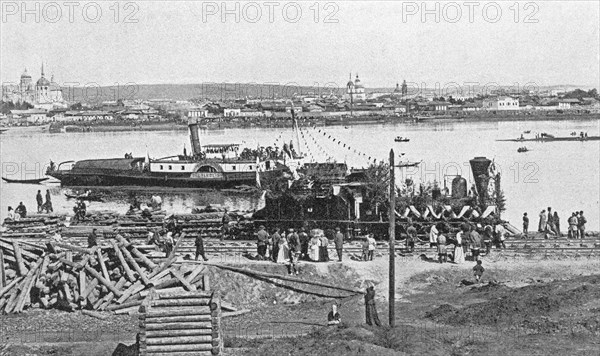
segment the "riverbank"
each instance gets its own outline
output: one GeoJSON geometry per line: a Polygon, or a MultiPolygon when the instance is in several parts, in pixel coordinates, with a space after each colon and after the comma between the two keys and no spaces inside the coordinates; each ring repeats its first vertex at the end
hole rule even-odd
{"type": "MultiPolygon", "coordinates": [[[[529,112],[501,113],[479,112],[462,112],[442,115],[420,116],[416,119],[408,116],[364,116],[348,118],[303,117],[299,118],[298,123],[300,127],[323,126],[354,126],[392,124],[418,123],[503,122],[528,121],[583,121],[600,120],[600,113],[563,113],[547,112],[541,113],[529,112]]],[[[129,132],[138,131],[142,132],[161,131],[184,131],[188,129],[186,122],[144,122],[135,124],[123,122],[65,122],[63,123],[53,123],[50,127],[46,125],[36,126],[12,126],[5,127],[4,134],[19,133],[38,133],[87,132],[129,132]]],[[[208,130],[242,129],[247,128],[292,128],[292,123],[289,118],[279,119],[236,118],[217,121],[201,120],[201,129],[208,130]]]]}

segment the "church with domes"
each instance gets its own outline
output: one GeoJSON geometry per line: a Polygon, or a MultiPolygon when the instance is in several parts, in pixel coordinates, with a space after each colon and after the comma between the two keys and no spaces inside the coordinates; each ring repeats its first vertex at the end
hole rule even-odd
{"type": "Polygon", "coordinates": [[[28,103],[37,108],[49,110],[56,108],[64,108],[68,106],[63,97],[61,86],[54,81],[54,75],[49,81],[45,76],[44,67],[42,63],[41,70],[41,77],[34,83],[26,68],[21,75],[20,80],[18,85],[3,85],[2,101],[11,101],[14,103],[28,103]]]}
{"type": "Polygon", "coordinates": [[[356,80],[352,81],[352,76],[350,73],[350,78],[346,86],[347,88],[346,95],[343,97],[347,100],[354,101],[364,101],[367,99],[365,89],[359,78],[358,73],[355,79],[356,80]]]}

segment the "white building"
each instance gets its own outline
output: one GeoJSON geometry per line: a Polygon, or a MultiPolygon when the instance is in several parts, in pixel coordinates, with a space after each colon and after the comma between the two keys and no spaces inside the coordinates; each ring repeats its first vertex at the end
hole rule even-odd
{"type": "Polygon", "coordinates": [[[356,101],[364,101],[367,99],[365,89],[360,80],[357,73],[356,77],[353,83],[351,75],[350,73],[350,79],[347,85],[347,94],[343,97],[347,100],[356,101]]]}
{"type": "Polygon", "coordinates": [[[486,110],[500,110],[498,111],[507,110],[519,110],[519,100],[508,96],[501,96],[497,97],[493,97],[489,98],[483,100],[483,109],[486,110]]]}
{"type": "Polygon", "coordinates": [[[36,109],[50,110],[54,108],[66,108],[67,104],[63,98],[62,89],[54,80],[53,75],[49,81],[45,76],[43,63],[41,69],[41,76],[34,85],[32,81],[32,77],[28,74],[26,68],[20,78],[19,86],[4,86],[3,91],[3,100],[15,103],[21,103],[26,102],[33,105],[36,109]]]}

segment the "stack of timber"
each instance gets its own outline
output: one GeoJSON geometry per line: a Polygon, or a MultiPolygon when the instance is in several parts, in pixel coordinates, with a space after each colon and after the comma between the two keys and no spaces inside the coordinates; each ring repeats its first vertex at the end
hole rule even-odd
{"type": "Polygon", "coordinates": [[[38,237],[42,237],[56,230],[65,226],[66,216],[64,215],[33,214],[18,220],[10,220],[6,219],[3,224],[3,237],[27,237],[31,238],[38,237]]]}
{"type": "Polygon", "coordinates": [[[70,311],[81,309],[83,313],[96,317],[102,317],[97,311],[111,311],[119,314],[136,312],[148,290],[153,289],[171,292],[204,290],[209,288],[208,276],[204,275],[205,267],[201,265],[174,265],[176,250],[180,247],[184,233],[178,237],[172,253],[160,263],[153,262],[147,255],[118,234],[115,239],[108,240],[107,246],[95,246],[89,249],[67,244],[48,242],[45,246],[23,241],[0,238],[0,310],[4,313],[19,313],[28,307],[54,308],[70,311]]]}
{"type": "Polygon", "coordinates": [[[189,356],[216,355],[223,354],[223,339],[221,330],[221,302],[217,293],[199,292],[172,293],[157,291],[152,291],[146,298],[139,309],[139,324],[140,328],[139,339],[139,355],[189,356]]]}
{"type": "MultiPolygon", "coordinates": [[[[43,238],[57,229],[60,229],[62,237],[67,238],[85,237],[92,233],[93,229],[106,237],[114,237],[117,233],[128,239],[146,239],[149,231],[162,230],[170,220],[174,220],[175,224],[192,239],[199,235],[205,238],[220,238],[222,233],[222,221],[224,212],[205,212],[190,214],[167,215],[164,211],[152,211],[138,212],[131,214],[120,214],[109,211],[88,211],[84,220],[78,221],[65,216],[51,215],[38,215],[15,221],[5,220],[3,225],[6,231],[2,232],[2,237],[19,238],[23,239],[28,238],[38,239],[43,238]]],[[[235,215],[244,216],[242,213],[236,214],[229,213],[234,216],[230,224],[231,230],[231,235],[240,238],[253,238],[254,228],[252,221],[244,220],[239,221],[235,215]]]]}

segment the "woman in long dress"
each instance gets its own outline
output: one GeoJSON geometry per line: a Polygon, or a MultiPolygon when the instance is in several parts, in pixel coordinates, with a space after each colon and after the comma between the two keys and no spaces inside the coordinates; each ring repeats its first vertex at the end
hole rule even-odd
{"type": "Polygon", "coordinates": [[[279,249],[277,257],[277,263],[286,264],[289,262],[289,248],[286,239],[282,237],[279,242],[279,249]]]}
{"type": "Polygon", "coordinates": [[[460,264],[465,262],[465,258],[464,251],[462,244],[463,238],[463,231],[459,231],[456,236],[456,245],[454,251],[454,261],[456,264],[460,264]]]}
{"type": "Polygon", "coordinates": [[[320,238],[316,235],[314,235],[311,239],[309,245],[309,257],[311,261],[318,262],[319,260],[319,254],[321,243],[320,238]]]}

